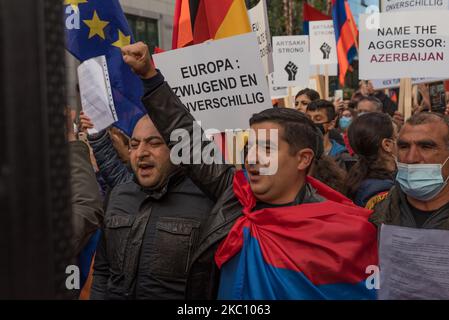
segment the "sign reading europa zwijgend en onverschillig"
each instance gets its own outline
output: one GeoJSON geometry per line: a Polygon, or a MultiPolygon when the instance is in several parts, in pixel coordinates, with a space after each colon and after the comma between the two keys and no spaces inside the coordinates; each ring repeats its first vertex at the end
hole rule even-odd
{"type": "Polygon", "coordinates": [[[268,84],[265,76],[255,32],[227,38],[158,54],[153,56],[155,64],[160,70],[175,93],[197,120],[201,121],[203,128],[224,131],[228,129],[244,129],[248,127],[248,120],[254,114],[271,107],[271,100],[269,95],[268,84]]]}

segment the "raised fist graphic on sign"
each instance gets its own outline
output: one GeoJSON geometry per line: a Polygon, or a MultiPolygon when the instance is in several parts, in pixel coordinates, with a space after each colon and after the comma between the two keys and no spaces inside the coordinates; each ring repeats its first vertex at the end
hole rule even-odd
{"type": "Polygon", "coordinates": [[[288,76],[288,81],[295,81],[298,68],[293,62],[289,61],[285,68],[283,69],[287,72],[288,76]]]}
{"type": "Polygon", "coordinates": [[[323,59],[329,59],[330,55],[331,48],[325,41],[320,48],[320,49],[323,54],[323,59]]]}

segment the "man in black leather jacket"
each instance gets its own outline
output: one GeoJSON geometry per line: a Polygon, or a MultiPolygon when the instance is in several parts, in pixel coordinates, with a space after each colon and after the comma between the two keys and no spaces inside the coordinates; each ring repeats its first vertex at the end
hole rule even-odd
{"type": "Polygon", "coordinates": [[[171,164],[169,150],[158,131],[148,116],[144,116],[137,124],[134,130],[130,145],[130,161],[135,176],[115,186],[111,192],[106,211],[102,238],[97,249],[94,267],[94,276],[90,299],[184,299],[188,267],[197,244],[198,230],[207,218],[214,203],[200,191],[185,174],[182,169],[171,164]]]}

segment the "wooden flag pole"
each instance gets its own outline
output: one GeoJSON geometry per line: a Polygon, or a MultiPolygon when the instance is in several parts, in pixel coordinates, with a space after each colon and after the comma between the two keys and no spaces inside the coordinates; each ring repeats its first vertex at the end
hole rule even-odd
{"type": "Polygon", "coordinates": [[[320,96],[320,98],[323,98],[325,94],[324,91],[322,80],[322,76],[320,74],[320,68],[318,64],[316,67],[316,74],[314,78],[315,78],[317,86],[317,90],[320,96]]]}
{"type": "Polygon", "coordinates": [[[407,119],[411,116],[412,112],[412,82],[411,78],[401,78],[400,83],[399,97],[398,110],[403,115],[405,119],[407,119]]]}
{"type": "Polygon", "coordinates": [[[412,113],[416,102],[416,105],[418,105],[418,96],[419,94],[418,89],[418,85],[412,85],[412,113]]]}
{"type": "Polygon", "coordinates": [[[288,103],[287,107],[289,108],[293,108],[294,106],[292,91],[292,87],[288,87],[288,103]]]}
{"type": "Polygon", "coordinates": [[[324,96],[327,101],[329,98],[329,71],[328,66],[326,63],[324,66],[324,85],[324,96]]]}
{"type": "Polygon", "coordinates": [[[405,86],[405,80],[406,79],[402,78],[400,80],[399,90],[398,105],[398,111],[403,115],[405,114],[405,110],[404,106],[405,106],[404,100],[405,86]]]}
{"type": "Polygon", "coordinates": [[[411,117],[412,113],[412,79],[410,78],[406,78],[405,80],[405,84],[404,103],[404,119],[407,119],[411,117]]]}
{"type": "Polygon", "coordinates": [[[228,158],[228,163],[231,164],[235,164],[235,131],[233,130],[226,130],[224,136],[226,148],[228,158]]]}
{"type": "Polygon", "coordinates": [[[283,98],[284,100],[284,106],[282,107],[288,107],[289,103],[289,96],[287,96],[283,98]]]}

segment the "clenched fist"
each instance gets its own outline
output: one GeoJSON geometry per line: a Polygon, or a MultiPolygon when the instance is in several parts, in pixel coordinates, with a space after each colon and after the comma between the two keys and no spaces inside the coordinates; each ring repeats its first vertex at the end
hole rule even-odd
{"type": "Polygon", "coordinates": [[[153,77],[158,74],[151,62],[151,58],[148,46],[142,42],[138,42],[133,44],[125,46],[121,49],[123,57],[124,62],[129,65],[134,72],[139,76],[144,79],[148,79],[153,77]]]}

